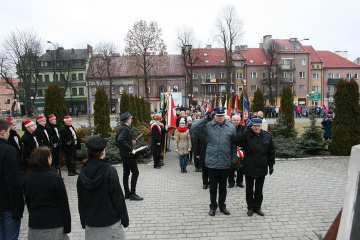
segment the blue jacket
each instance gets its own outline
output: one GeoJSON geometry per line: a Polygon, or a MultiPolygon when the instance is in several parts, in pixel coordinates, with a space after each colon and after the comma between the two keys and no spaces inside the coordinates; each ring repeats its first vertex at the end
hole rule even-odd
{"type": "Polygon", "coordinates": [[[226,169],[230,168],[232,164],[236,162],[236,146],[234,143],[236,136],[236,129],[234,124],[230,122],[225,121],[221,127],[214,119],[210,122],[206,119],[202,119],[194,123],[191,129],[195,134],[199,134],[203,131],[206,135],[207,143],[206,153],[205,164],[208,168],[217,169],[226,169]]]}
{"type": "Polygon", "coordinates": [[[332,116],[326,115],[323,119],[321,123],[324,128],[324,132],[323,137],[326,138],[330,138],[331,136],[331,129],[332,123],[334,119],[332,116]],[[327,119],[329,120],[326,120],[327,119]]]}

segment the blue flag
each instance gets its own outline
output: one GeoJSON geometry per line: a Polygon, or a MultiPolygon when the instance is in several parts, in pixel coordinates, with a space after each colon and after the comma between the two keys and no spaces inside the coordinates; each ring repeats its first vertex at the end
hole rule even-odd
{"type": "Polygon", "coordinates": [[[250,113],[247,100],[246,95],[244,92],[244,113],[243,115],[245,126],[249,126],[251,124],[250,113]]]}

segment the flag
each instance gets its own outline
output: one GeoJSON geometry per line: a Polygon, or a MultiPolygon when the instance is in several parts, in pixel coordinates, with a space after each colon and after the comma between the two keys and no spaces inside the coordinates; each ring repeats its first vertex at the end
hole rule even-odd
{"type": "Polygon", "coordinates": [[[207,106],[207,102],[208,101],[204,100],[202,108],[202,112],[203,114],[205,110],[206,111],[207,106]]]}
{"type": "Polygon", "coordinates": [[[238,94],[236,94],[236,97],[234,107],[234,112],[237,113],[238,109],[238,94]]]}
{"type": "Polygon", "coordinates": [[[250,117],[250,113],[247,100],[245,91],[244,94],[244,102],[243,107],[244,105],[243,118],[243,124],[245,123],[246,126],[249,126],[251,123],[250,117]]]}
{"type": "MultiPolygon", "coordinates": [[[[225,106],[223,107],[227,108],[227,107],[228,103],[227,105],[228,101],[226,96],[225,106]]],[[[228,115],[229,117],[228,110],[229,109],[226,109],[226,115],[228,115]]]]}
{"type": "Polygon", "coordinates": [[[220,95],[219,103],[219,107],[223,107],[222,103],[222,99],[220,95]]]}
{"type": "Polygon", "coordinates": [[[213,111],[212,102],[213,101],[210,101],[210,105],[207,111],[208,112],[212,112],[213,111]]]}
{"type": "Polygon", "coordinates": [[[213,106],[214,104],[213,108],[216,108],[216,102],[217,98],[215,94],[214,102],[213,106]]]}
{"type": "Polygon", "coordinates": [[[231,97],[228,102],[227,109],[227,115],[230,116],[231,110],[231,97]]]}
{"type": "Polygon", "coordinates": [[[168,98],[168,105],[167,118],[168,132],[172,130],[174,128],[176,128],[176,119],[177,119],[175,107],[174,101],[172,96],[173,95],[169,93],[168,98]]]}
{"type": "Polygon", "coordinates": [[[165,95],[166,94],[162,94],[163,103],[162,108],[162,118],[164,119],[167,113],[167,99],[165,95]]]}

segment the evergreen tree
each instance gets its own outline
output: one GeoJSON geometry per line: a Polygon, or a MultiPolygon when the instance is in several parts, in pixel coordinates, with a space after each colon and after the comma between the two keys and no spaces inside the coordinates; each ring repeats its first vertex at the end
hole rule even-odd
{"type": "Polygon", "coordinates": [[[66,109],[64,94],[59,85],[59,81],[55,83],[50,83],[48,87],[45,92],[44,109],[44,114],[46,117],[51,114],[53,114],[56,116],[57,122],[56,122],[60,130],[61,126],[62,128],[64,116],[68,115],[67,108],[66,109]]]}
{"type": "Polygon", "coordinates": [[[139,122],[141,123],[145,122],[145,120],[143,116],[144,110],[142,105],[141,100],[140,98],[136,96],[135,98],[135,102],[136,110],[135,108],[139,122]]]}
{"type": "Polygon", "coordinates": [[[94,112],[94,114],[95,134],[98,134],[105,138],[109,137],[110,135],[111,130],[110,123],[110,108],[108,99],[108,95],[103,87],[97,87],[97,90],[95,95],[94,112]]]}
{"type": "MultiPolygon", "coordinates": [[[[142,101],[143,116],[145,124],[147,124],[151,121],[150,104],[146,99],[141,99],[142,101]]],[[[167,111],[165,110],[163,109],[163,111],[167,111]]]]}
{"type": "Polygon", "coordinates": [[[139,120],[137,114],[135,99],[135,96],[133,95],[129,95],[129,104],[130,104],[129,108],[129,112],[133,117],[132,122],[132,126],[139,126],[139,120]]]}
{"type": "Polygon", "coordinates": [[[350,155],[351,149],[354,145],[360,144],[360,123],[359,90],[359,86],[356,81],[352,79],[348,81],[341,79],[338,83],[336,87],[337,90],[334,97],[335,102],[334,117],[335,117],[331,128],[331,136],[332,140],[329,146],[331,154],[338,155],[350,155]]]}
{"type": "Polygon", "coordinates": [[[122,116],[120,115],[126,112],[130,112],[131,111],[130,109],[131,105],[130,102],[130,98],[129,94],[128,94],[124,91],[121,98],[120,104],[120,108],[119,115],[122,116]]]}
{"type": "Polygon", "coordinates": [[[311,112],[313,113],[309,116],[311,124],[309,127],[305,127],[305,131],[302,136],[303,139],[302,144],[304,150],[307,154],[312,155],[321,154],[324,150],[326,142],[322,140],[322,134],[323,132],[320,126],[316,126],[316,112],[311,112]]]}
{"type": "Polygon", "coordinates": [[[281,104],[280,113],[283,117],[285,126],[286,126],[286,130],[283,136],[286,138],[291,137],[293,137],[292,132],[291,130],[295,128],[294,118],[293,107],[293,101],[294,101],[291,88],[287,85],[282,89],[281,100],[281,104]]]}
{"type": "Polygon", "coordinates": [[[265,112],[265,98],[261,90],[258,88],[254,94],[254,98],[252,108],[252,112],[256,112],[260,111],[265,112]]]}

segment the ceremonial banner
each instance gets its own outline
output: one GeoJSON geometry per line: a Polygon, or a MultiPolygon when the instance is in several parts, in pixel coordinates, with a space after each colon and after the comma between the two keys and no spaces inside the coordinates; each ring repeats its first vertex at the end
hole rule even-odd
{"type": "Polygon", "coordinates": [[[177,119],[175,107],[174,101],[173,97],[171,93],[168,94],[168,98],[167,105],[168,105],[167,118],[168,132],[172,130],[174,128],[176,128],[176,119],[177,119]]]}
{"type": "Polygon", "coordinates": [[[249,126],[251,123],[250,117],[250,113],[247,100],[245,91],[244,94],[244,102],[243,107],[244,105],[243,114],[243,124],[245,123],[246,126],[249,126]]]}

